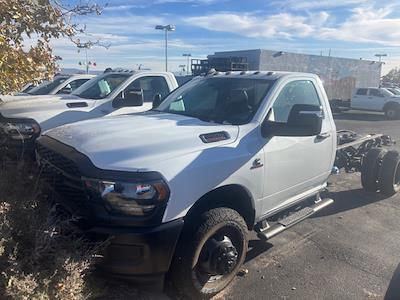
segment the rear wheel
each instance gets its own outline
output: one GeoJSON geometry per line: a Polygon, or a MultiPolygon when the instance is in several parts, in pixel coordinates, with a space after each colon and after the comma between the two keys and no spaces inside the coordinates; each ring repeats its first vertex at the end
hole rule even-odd
{"type": "Polygon", "coordinates": [[[389,151],[384,157],[382,163],[380,174],[380,188],[381,192],[385,195],[390,196],[400,191],[400,156],[399,152],[395,151],[389,151]]]}
{"type": "Polygon", "coordinates": [[[177,255],[172,266],[172,275],[175,286],[184,294],[192,299],[195,298],[210,298],[225,288],[233,279],[239,270],[244,261],[246,255],[248,243],[247,238],[248,233],[247,226],[242,216],[234,210],[227,208],[215,208],[204,213],[201,218],[200,225],[195,229],[190,232],[185,233],[186,238],[180,242],[177,251],[177,255]]]}
{"type": "Polygon", "coordinates": [[[379,148],[373,148],[369,150],[362,163],[361,178],[361,182],[364,190],[371,192],[377,192],[379,188],[378,183],[379,176],[379,172],[383,157],[386,153],[386,150],[379,148]]]}

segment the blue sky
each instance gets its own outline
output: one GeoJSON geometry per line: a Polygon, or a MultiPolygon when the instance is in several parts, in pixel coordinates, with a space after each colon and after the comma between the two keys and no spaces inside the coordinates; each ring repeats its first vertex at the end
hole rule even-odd
{"type": "MultiPolygon", "coordinates": [[[[109,66],[114,67],[136,68],[140,64],[153,70],[164,70],[164,44],[163,33],[154,29],[157,24],[176,24],[176,31],[169,35],[169,65],[171,71],[177,71],[179,65],[186,63],[182,53],[191,53],[194,58],[202,58],[217,51],[251,49],[267,49],[321,55],[327,55],[330,48],[332,56],[369,59],[375,60],[374,53],[388,53],[384,70],[400,66],[400,1],[340,0],[246,0],[98,0],[93,1],[105,7],[101,16],[88,16],[80,18],[79,22],[86,25],[87,36],[81,39],[99,40],[104,44],[109,44],[110,48],[95,47],[89,51],[89,59],[97,63],[97,71],[109,66]]],[[[84,53],[78,53],[75,47],[64,39],[52,41],[55,54],[62,56],[61,67],[79,68],[78,62],[84,60],[84,53]]],[[[77,1],[65,1],[72,4],[77,1]]]]}

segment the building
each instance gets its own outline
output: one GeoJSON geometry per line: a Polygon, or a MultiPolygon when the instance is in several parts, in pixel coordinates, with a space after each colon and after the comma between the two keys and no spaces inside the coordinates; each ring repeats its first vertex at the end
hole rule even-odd
{"type": "Polygon", "coordinates": [[[214,67],[218,71],[229,71],[232,66],[236,66],[235,70],[287,71],[296,72],[305,72],[318,74],[324,83],[325,88],[329,99],[341,99],[345,100],[350,98],[355,87],[379,87],[380,81],[382,64],[375,61],[341,58],[326,56],[312,55],[257,49],[255,50],[217,52],[208,56],[206,61],[194,62],[192,69],[194,75],[205,72],[214,67]],[[234,65],[235,62],[240,62],[241,64],[234,65]]]}

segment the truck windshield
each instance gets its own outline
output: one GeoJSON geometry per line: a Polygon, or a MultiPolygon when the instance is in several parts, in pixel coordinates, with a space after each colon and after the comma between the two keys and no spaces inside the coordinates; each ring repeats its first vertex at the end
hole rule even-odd
{"type": "Polygon", "coordinates": [[[189,82],[169,95],[156,110],[158,111],[183,115],[198,118],[204,121],[226,124],[239,125],[248,123],[257,111],[262,101],[274,83],[274,80],[243,78],[236,78],[228,77],[224,78],[216,77],[199,79],[189,82]]]}
{"type": "Polygon", "coordinates": [[[133,74],[123,73],[109,73],[102,75],[98,76],[88,81],[78,88],[71,94],[87,99],[104,99],[123,83],[123,82],[133,74]]]}
{"type": "Polygon", "coordinates": [[[44,83],[36,87],[35,87],[29,91],[27,93],[31,95],[45,95],[49,93],[58,86],[70,77],[64,76],[56,76],[53,81],[44,83]]]}
{"type": "Polygon", "coordinates": [[[388,88],[389,91],[393,94],[397,96],[399,96],[400,94],[400,90],[395,88],[388,88]]]}

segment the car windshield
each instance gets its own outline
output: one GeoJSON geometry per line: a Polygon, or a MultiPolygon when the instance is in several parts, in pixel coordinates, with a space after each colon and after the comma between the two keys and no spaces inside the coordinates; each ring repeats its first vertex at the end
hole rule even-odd
{"type": "Polygon", "coordinates": [[[400,95],[400,90],[399,90],[395,88],[388,88],[389,91],[395,95],[400,95]]]}
{"type": "Polygon", "coordinates": [[[226,124],[239,125],[248,123],[257,111],[262,101],[274,83],[272,80],[244,78],[220,77],[212,77],[210,78],[203,78],[191,81],[176,90],[167,97],[155,111],[158,111],[183,115],[197,118],[205,121],[226,124]]]}
{"type": "Polygon", "coordinates": [[[29,91],[28,90],[28,94],[33,95],[44,95],[48,94],[58,86],[70,77],[62,76],[56,76],[53,81],[44,83],[36,87],[35,87],[29,91]]]}
{"type": "Polygon", "coordinates": [[[110,73],[98,76],[88,81],[78,88],[71,94],[87,99],[104,99],[110,94],[128,78],[132,75],[131,74],[125,73],[110,73]]]}

